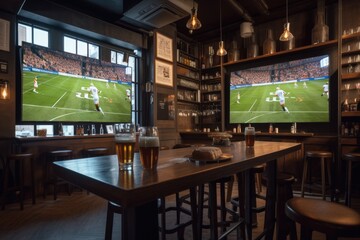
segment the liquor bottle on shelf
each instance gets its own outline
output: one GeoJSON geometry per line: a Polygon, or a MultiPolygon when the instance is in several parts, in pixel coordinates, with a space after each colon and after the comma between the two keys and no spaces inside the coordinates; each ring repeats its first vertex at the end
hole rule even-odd
{"type": "Polygon", "coordinates": [[[104,133],[103,125],[101,123],[100,128],[100,135],[103,135],[104,133]]]}
{"type": "Polygon", "coordinates": [[[59,123],[58,128],[58,134],[59,136],[63,136],[63,128],[62,123],[59,123]]]}

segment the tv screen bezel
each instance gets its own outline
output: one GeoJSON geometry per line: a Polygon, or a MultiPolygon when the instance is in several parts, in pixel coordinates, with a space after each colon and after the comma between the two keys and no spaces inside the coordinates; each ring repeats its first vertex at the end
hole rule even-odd
{"type": "MultiPolygon", "coordinates": [[[[300,125],[313,129],[314,123],[317,126],[321,125],[321,127],[327,128],[336,122],[334,112],[338,111],[336,110],[334,100],[337,104],[337,94],[337,62],[336,49],[331,46],[324,46],[326,47],[315,48],[310,48],[300,51],[290,51],[277,53],[270,55],[263,55],[250,59],[245,59],[233,64],[227,64],[224,66],[225,70],[224,82],[225,108],[224,107],[225,127],[232,130],[234,126],[239,125],[236,123],[230,123],[230,82],[231,72],[280,63],[296,60],[309,58],[324,55],[329,55],[329,101],[328,108],[329,120],[326,122],[301,122],[300,125]]],[[[266,124],[266,128],[270,122],[266,123],[253,123],[263,128],[266,124]]],[[[288,125],[293,123],[289,121],[289,122],[276,123],[276,125],[288,125]]]]}
{"type": "MultiPolygon", "coordinates": [[[[16,46],[16,75],[18,80],[16,86],[16,114],[15,121],[17,125],[27,125],[31,124],[35,126],[41,124],[51,124],[55,126],[61,124],[59,123],[64,123],[70,125],[86,126],[90,124],[94,124],[97,126],[103,124],[104,125],[119,123],[132,123],[133,117],[133,111],[131,102],[130,104],[130,117],[129,121],[72,121],[40,121],[42,120],[36,121],[24,120],[22,115],[23,111],[23,101],[22,97],[23,85],[23,46],[16,46]]],[[[130,89],[133,89],[132,84],[130,84],[130,89]]],[[[62,52],[64,51],[55,50],[54,51],[62,52]]]]}

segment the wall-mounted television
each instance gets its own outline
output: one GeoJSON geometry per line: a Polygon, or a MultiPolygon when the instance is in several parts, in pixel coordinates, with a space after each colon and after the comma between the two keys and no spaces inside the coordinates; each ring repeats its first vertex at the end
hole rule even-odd
{"type": "Polygon", "coordinates": [[[311,57],[248,68],[238,70],[234,70],[229,73],[230,77],[228,106],[229,110],[229,123],[279,123],[302,122],[329,122],[329,55],[320,55],[311,57]]]}
{"type": "Polygon", "coordinates": [[[21,49],[22,78],[21,91],[21,107],[20,122],[131,122],[131,70],[129,67],[91,58],[54,50],[23,42],[21,49]],[[98,108],[95,103],[98,97],[98,108]],[[95,86],[97,90],[90,91],[95,86]]]}

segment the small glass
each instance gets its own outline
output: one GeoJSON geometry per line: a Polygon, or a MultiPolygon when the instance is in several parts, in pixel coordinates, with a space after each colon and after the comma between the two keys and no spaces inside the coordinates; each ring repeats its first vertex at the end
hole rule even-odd
{"type": "Polygon", "coordinates": [[[253,127],[246,127],[245,130],[244,135],[245,133],[245,138],[246,146],[248,147],[252,147],[254,146],[255,138],[255,128],[253,127]]]}
{"type": "Polygon", "coordinates": [[[151,126],[153,127],[141,127],[140,130],[139,144],[140,156],[141,163],[144,169],[151,170],[156,170],[158,161],[159,149],[160,146],[157,127],[151,126]]]}
{"type": "Polygon", "coordinates": [[[115,140],[115,145],[116,153],[118,158],[119,168],[121,170],[132,170],[133,168],[134,156],[135,144],[136,140],[135,133],[133,125],[127,124],[115,124],[114,126],[115,140]]]}

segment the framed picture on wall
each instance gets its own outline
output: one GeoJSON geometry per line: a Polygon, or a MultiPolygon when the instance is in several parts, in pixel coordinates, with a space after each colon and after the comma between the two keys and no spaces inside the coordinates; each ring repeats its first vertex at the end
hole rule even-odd
{"type": "Polygon", "coordinates": [[[162,61],[156,60],[155,61],[155,83],[164,85],[172,87],[173,85],[173,65],[162,61]]]}
{"type": "Polygon", "coordinates": [[[163,35],[159,33],[156,33],[156,57],[172,62],[173,60],[173,43],[172,39],[163,35]]]}

